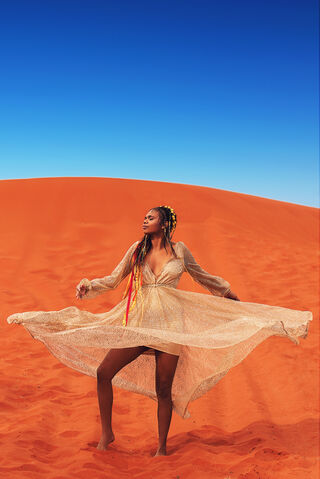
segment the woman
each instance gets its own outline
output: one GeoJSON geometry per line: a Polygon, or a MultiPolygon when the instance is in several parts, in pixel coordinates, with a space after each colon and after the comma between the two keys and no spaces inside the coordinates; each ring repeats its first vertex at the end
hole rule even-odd
{"type": "Polygon", "coordinates": [[[218,276],[213,276],[201,268],[183,241],[171,242],[178,218],[173,209],[168,205],[151,208],[145,217],[143,225],[144,237],[131,245],[120,262],[110,275],[92,280],[82,279],[75,289],[77,299],[91,298],[117,287],[123,279],[129,275],[127,286],[122,301],[109,311],[99,314],[95,314],[72,307],[57,311],[46,311],[18,313],[8,317],[8,323],[16,322],[23,324],[34,338],[41,340],[56,357],[69,367],[97,378],[97,387],[102,429],[102,435],[97,449],[105,449],[114,439],[111,423],[113,398],[112,384],[150,397],[158,402],[158,427],[159,441],[156,455],[165,455],[167,437],[173,409],[183,418],[189,418],[188,404],[209,390],[234,366],[240,362],[261,342],[272,335],[285,336],[299,345],[298,337],[306,337],[313,313],[255,303],[241,302],[226,280],[218,276]],[[183,272],[188,272],[197,282],[210,291],[211,295],[180,290],[177,286],[183,272]]]}
{"type": "MultiPolygon", "coordinates": [[[[98,394],[102,428],[102,436],[98,445],[98,449],[105,449],[114,439],[111,423],[113,396],[111,381],[115,374],[122,368],[150,348],[155,349],[156,367],[156,387],[158,402],[158,422],[159,442],[158,449],[155,455],[166,455],[166,441],[172,415],[172,407],[171,388],[179,356],[177,347],[171,342],[166,345],[158,345],[140,346],[110,350],[100,365],[97,370],[98,394]]],[[[145,233],[144,240],[136,248],[136,262],[147,264],[155,278],[158,278],[161,272],[171,259],[177,256],[174,249],[175,243],[170,242],[176,223],[176,215],[171,207],[163,206],[150,210],[145,217],[142,227],[145,233]],[[166,246],[172,250],[167,252],[166,246]]],[[[90,284],[85,279],[77,287],[76,297],[80,299],[88,293],[90,284]]],[[[223,296],[239,300],[235,294],[228,287],[223,296]]],[[[97,286],[104,287],[106,282],[94,280],[91,285],[96,292],[97,286]]],[[[220,283],[229,286],[222,279],[220,283]]]]}

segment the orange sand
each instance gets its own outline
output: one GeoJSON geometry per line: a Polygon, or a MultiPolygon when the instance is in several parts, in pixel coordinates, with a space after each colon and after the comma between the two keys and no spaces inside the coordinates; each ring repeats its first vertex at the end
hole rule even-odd
{"type": "MultiPolygon", "coordinates": [[[[160,182],[101,178],[44,178],[0,181],[1,217],[1,349],[2,375],[0,476],[11,479],[30,478],[62,479],[71,478],[122,478],[205,479],[273,479],[316,478],[318,469],[318,403],[319,399],[318,366],[319,309],[318,296],[318,209],[269,199],[210,188],[160,182]],[[147,209],[167,203],[176,209],[178,222],[173,241],[185,241],[203,268],[228,280],[241,300],[312,311],[315,319],[310,323],[309,337],[297,346],[282,337],[272,337],[261,344],[239,365],[234,368],[207,394],[189,405],[191,418],[185,421],[174,413],[168,437],[167,456],[152,458],[157,446],[157,403],[142,396],[114,387],[113,428],[116,438],[107,451],[95,450],[101,431],[95,379],[81,374],[63,365],[38,341],[34,340],[22,326],[7,324],[6,319],[11,313],[32,310],[57,310],[72,305],[97,313],[112,308],[122,297],[125,281],[117,289],[84,304],[75,298],[75,286],[82,277],[100,277],[111,272],[131,243],[144,236],[140,226],[147,209]]],[[[207,293],[185,273],[179,283],[179,288],[207,293]]]]}

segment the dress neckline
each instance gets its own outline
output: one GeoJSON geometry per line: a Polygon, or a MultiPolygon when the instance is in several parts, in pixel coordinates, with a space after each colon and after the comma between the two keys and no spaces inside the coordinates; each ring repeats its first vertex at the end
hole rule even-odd
{"type": "MultiPolygon", "coordinates": [[[[178,259],[174,256],[172,256],[163,266],[158,274],[159,275],[155,275],[155,274],[151,268],[148,262],[145,262],[145,263],[148,267],[150,271],[156,279],[157,278],[162,274],[162,273],[165,268],[170,261],[178,259]]],[[[173,246],[173,247],[175,251],[176,246],[178,243],[178,242],[173,246]]]]}

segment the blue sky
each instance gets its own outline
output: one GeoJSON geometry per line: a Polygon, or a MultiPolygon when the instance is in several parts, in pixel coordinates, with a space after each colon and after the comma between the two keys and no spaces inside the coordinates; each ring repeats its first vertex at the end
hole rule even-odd
{"type": "Polygon", "coordinates": [[[1,42],[0,87],[1,114],[0,119],[0,179],[52,177],[106,177],[140,179],[200,185],[312,206],[319,206],[318,121],[318,73],[317,55],[318,21],[317,2],[313,0],[174,1],[71,0],[21,1],[11,0],[0,5],[0,38],[1,42]]]}

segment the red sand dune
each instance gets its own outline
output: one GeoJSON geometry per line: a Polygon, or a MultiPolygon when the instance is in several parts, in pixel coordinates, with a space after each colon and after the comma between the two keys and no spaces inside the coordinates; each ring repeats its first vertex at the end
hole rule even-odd
{"type": "MultiPolygon", "coordinates": [[[[159,182],[102,178],[44,178],[21,180],[4,180],[0,182],[1,211],[1,335],[2,341],[1,456],[0,477],[61,479],[70,478],[145,478],[286,479],[318,477],[318,330],[319,305],[318,300],[318,209],[244,194],[203,187],[159,182]],[[189,405],[191,416],[187,421],[173,413],[167,446],[168,456],[152,457],[157,447],[156,402],[142,396],[114,387],[113,428],[116,438],[107,451],[98,451],[96,447],[101,432],[95,380],[63,365],[38,341],[34,340],[22,326],[7,324],[6,319],[11,313],[32,310],[57,310],[72,305],[97,313],[111,308],[121,299],[125,281],[117,289],[83,304],[75,298],[75,286],[82,277],[99,277],[112,271],[129,244],[143,236],[141,225],[147,209],[162,204],[171,205],[177,212],[178,225],[173,240],[185,242],[204,269],[227,279],[241,300],[312,311],[314,319],[310,324],[308,337],[297,346],[283,337],[272,337],[260,344],[242,363],[235,367],[207,394],[189,405]]],[[[207,293],[185,273],[178,288],[207,293]]]]}

